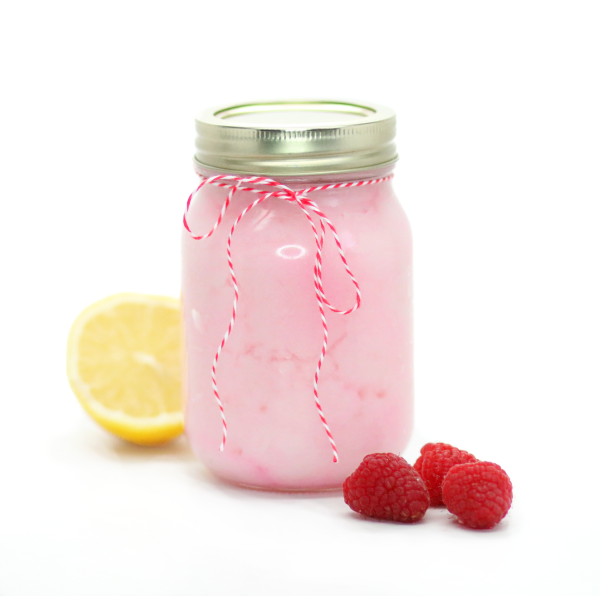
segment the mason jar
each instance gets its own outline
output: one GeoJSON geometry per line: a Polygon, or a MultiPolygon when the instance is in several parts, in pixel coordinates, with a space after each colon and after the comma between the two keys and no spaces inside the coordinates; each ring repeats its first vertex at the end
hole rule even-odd
{"type": "Polygon", "coordinates": [[[395,144],[395,115],[391,109],[374,104],[331,101],[276,101],[223,106],[203,111],[196,119],[195,169],[200,178],[200,188],[190,196],[184,218],[182,284],[184,331],[184,383],[186,432],[193,451],[213,474],[232,483],[261,489],[307,491],[337,489],[368,453],[403,451],[410,437],[413,420],[412,240],[408,220],[393,189],[392,172],[397,159],[395,144]]]}

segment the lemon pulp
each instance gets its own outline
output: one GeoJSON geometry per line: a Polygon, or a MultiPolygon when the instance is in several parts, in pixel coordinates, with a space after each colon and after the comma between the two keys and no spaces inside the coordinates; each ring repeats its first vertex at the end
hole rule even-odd
{"type": "Polygon", "coordinates": [[[100,425],[123,439],[139,444],[148,445],[164,443],[179,435],[183,430],[181,386],[181,328],[179,299],[139,294],[117,294],[90,305],[77,317],[70,330],[67,351],[67,373],[72,389],[85,409],[100,425]]]}

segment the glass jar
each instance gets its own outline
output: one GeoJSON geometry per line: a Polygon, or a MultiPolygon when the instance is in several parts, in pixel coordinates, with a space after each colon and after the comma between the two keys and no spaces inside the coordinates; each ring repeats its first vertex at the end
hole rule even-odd
{"type": "Polygon", "coordinates": [[[188,203],[183,238],[182,302],[184,322],[186,430],[193,451],[215,475],[232,483],[269,490],[316,490],[337,489],[369,452],[402,452],[410,437],[413,415],[412,246],[409,222],[393,191],[391,173],[397,157],[394,144],[395,116],[391,110],[376,105],[335,102],[275,102],[215,108],[198,116],[195,167],[204,183],[188,203]],[[322,223],[325,231],[320,268],[315,266],[322,223]],[[334,226],[343,254],[339,253],[329,222],[334,226]],[[302,190],[322,185],[337,186],[308,192],[302,190]],[[354,310],[357,280],[360,306],[354,310]],[[329,310],[328,303],[347,314],[329,310]],[[269,177],[271,183],[251,176],[269,177]],[[314,230],[306,214],[312,215],[314,230]]]}

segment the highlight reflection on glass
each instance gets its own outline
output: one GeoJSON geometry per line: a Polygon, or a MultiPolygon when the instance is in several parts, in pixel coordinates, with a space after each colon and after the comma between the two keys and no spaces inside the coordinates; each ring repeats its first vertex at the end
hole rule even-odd
{"type": "Polygon", "coordinates": [[[295,259],[303,257],[307,252],[305,248],[299,245],[285,245],[276,250],[276,254],[281,257],[287,259],[295,259]]]}

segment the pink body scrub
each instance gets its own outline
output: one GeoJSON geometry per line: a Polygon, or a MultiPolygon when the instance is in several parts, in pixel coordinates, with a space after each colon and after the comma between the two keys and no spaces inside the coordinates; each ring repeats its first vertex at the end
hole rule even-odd
{"type": "MultiPolygon", "coordinates": [[[[218,400],[212,380],[214,357],[230,325],[235,292],[227,257],[228,237],[236,219],[260,194],[238,190],[213,235],[197,240],[192,235],[206,235],[218,220],[231,189],[206,182],[190,202],[183,238],[182,298],[184,325],[186,429],[193,451],[215,475],[233,483],[270,490],[321,490],[338,488],[369,452],[402,452],[410,437],[413,415],[412,253],[410,225],[388,179],[369,185],[320,190],[306,195],[334,225],[347,262],[360,287],[360,307],[346,315],[324,308],[327,326],[327,347],[318,378],[318,397],[330,438],[314,399],[314,378],[323,348],[324,329],[314,282],[316,245],[314,232],[303,210],[295,201],[272,195],[243,215],[231,240],[231,256],[239,293],[234,325],[220,353],[216,370],[218,400]],[[223,448],[223,424],[220,404],[228,427],[223,448]]],[[[309,102],[302,104],[264,104],[206,111],[197,120],[196,171],[205,178],[224,173],[238,178],[219,182],[267,191],[271,189],[238,179],[263,175],[294,191],[318,185],[389,178],[395,161],[393,112],[378,106],[309,102]]],[[[327,228],[322,255],[322,283],[327,300],[340,311],[354,306],[356,290],[336,247],[333,234],[327,228]]],[[[313,211],[313,219],[320,234],[320,219],[313,211]]]]}

